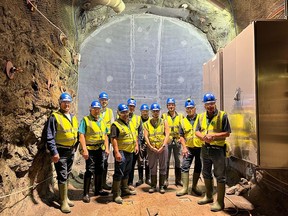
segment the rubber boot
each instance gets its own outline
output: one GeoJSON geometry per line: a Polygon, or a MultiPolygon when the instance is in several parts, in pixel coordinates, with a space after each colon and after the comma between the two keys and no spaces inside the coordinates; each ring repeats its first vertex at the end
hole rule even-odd
{"type": "Polygon", "coordinates": [[[68,204],[67,200],[68,198],[68,192],[67,183],[63,183],[65,184],[58,184],[59,189],[60,203],[61,204],[60,207],[62,212],[65,213],[69,213],[71,212],[70,207],[68,204]]]}
{"type": "Polygon", "coordinates": [[[176,196],[182,196],[186,194],[188,194],[189,178],[189,173],[183,173],[182,172],[181,177],[183,184],[183,188],[180,190],[176,192],[176,196]]]}
{"type": "Polygon", "coordinates": [[[166,174],[166,178],[164,184],[164,189],[167,189],[169,185],[169,165],[167,168],[166,174]]]}
{"type": "Polygon", "coordinates": [[[181,181],[181,168],[175,168],[175,185],[178,186],[183,186],[182,182],[181,181]]]}
{"type": "Polygon", "coordinates": [[[134,190],[130,190],[128,187],[128,179],[122,179],[121,184],[121,188],[122,196],[131,195],[136,195],[136,191],[134,190]]]}
{"type": "Polygon", "coordinates": [[[83,191],[84,189],[83,194],[83,202],[88,203],[90,202],[89,192],[91,180],[91,176],[86,174],[84,176],[84,186],[83,191]]]}
{"type": "Polygon", "coordinates": [[[166,193],[165,192],[164,184],[166,177],[166,175],[161,175],[160,173],[159,182],[159,192],[162,194],[166,193]]]}
{"type": "Polygon", "coordinates": [[[107,178],[108,167],[107,167],[105,168],[104,169],[102,175],[102,189],[109,190],[111,190],[111,186],[108,185],[106,180],[107,178]]]}
{"type": "Polygon", "coordinates": [[[152,175],[151,178],[151,188],[149,189],[149,193],[153,193],[156,192],[157,179],[157,175],[152,175]]]}
{"type": "Polygon", "coordinates": [[[145,182],[147,185],[151,185],[151,183],[150,170],[149,166],[145,166],[145,182]]]}
{"type": "Polygon", "coordinates": [[[211,211],[215,212],[223,210],[225,206],[224,204],[225,188],[225,183],[217,183],[217,201],[213,203],[213,205],[211,207],[211,211]]]}
{"type": "Polygon", "coordinates": [[[94,186],[95,184],[94,188],[95,187],[94,195],[96,196],[100,195],[101,196],[105,196],[109,195],[109,193],[103,190],[102,187],[102,174],[100,175],[96,175],[95,177],[94,184],[95,182],[94,186]]]}
{"type": "Polygon", "coordinates": [[[136,187],[137,187],[143,184],[144,183],[143,178],[143,169],[144,171],[143,167],[138,167],[138,173],[139,179],[137,183],[136,181],[136,187]]]}
{"type": "MultiPolygon", "coordinates": [[[[67,196],[67,200],[69,207],[74,207],[75,203],[74,205],[74,201],[73,203],[69,198],[69,196],[67,196]]],[[[67,189],[69,186],[69,182],[67,179],[66,185],[67,183],[67,189]]]]}
{"type": "Polygon", "coordinates": [[[198,204],[201,205],[209,203],[212,203],[213,201],[213,179],[204,179],[206,191],[204,198],[198,201],[198,204]]]}
{"type": "Polygon", "coordinates": [[[113,201],[117,203],[117,204],[121,204],[123,203],[123,199],[121,197],[121,191],[120,189],[121,181],[117,181],[113,180],[112,190],[113,192],[113,201]]]}
{"type": "Polygon", "coordinates": [[[200,173],[193,173],[192,187],[191,194],[192,195],[193,195],[192,192],[193,193],[198,196],[201,196],[202,195],[202,191],[197,187],[198,181],[200,177],[200,173]]]}

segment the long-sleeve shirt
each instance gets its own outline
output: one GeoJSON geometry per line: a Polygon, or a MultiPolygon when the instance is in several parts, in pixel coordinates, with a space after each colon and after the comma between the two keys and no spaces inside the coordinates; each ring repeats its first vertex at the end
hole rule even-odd
{"type": "MultiPolygon", "coordinates": [[[[50,152],[51,156],[58,154],[58,152],[55,139],[57,131],[57,123],[58,125],[56,118],[52,115],[51,115],[48,120],[47,125],[46,135],[47,141],[47,147],[50,152]]],[[[69,120],[69,118],[65,116],[70,122],[74,115],[72,114],[70,114],[71,118],[69,120]]]]}

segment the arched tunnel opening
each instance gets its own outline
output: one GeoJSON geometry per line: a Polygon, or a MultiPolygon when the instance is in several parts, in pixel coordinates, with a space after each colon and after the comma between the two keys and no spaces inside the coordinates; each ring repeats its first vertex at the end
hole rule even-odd
{"type": "Polygon", "coordinates": [[[137,100],[138,108],[144,103],[149,104],[156,102],[160,103],[165,113],[166,107],[166,99],[172,97],[176,99],[177,103],[177,110],[184,112],[184,103],[187,98],[192,98],[197,104],[201,105],[202,89],[202,64],[211,58],[214,54],[205,34],[195,27],[177,19],[146,14],[142,15],[135,15],[123,16],[110,22],[93,32],[81,45],[81,63],[79,69],[79,90],[78,88],[79,101],[78,105],[79,117],[84,116],[91,101],[97,99],[99,93],[103,91],[107,92],[110,98],[109,105],[115,111],[119,103],[126,103],[128,98],[133,97],[137,100]]]}

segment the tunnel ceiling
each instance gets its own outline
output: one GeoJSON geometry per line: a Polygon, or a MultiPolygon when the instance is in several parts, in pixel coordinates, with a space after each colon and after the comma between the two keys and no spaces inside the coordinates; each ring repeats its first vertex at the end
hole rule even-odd
{"type": "Polygon", "coordinates": [[[147,15],[127,15],[113,21],[103,26],[89,36],[83,43],[80,50],[81,54],[81,62],[79,70],[79,116],[87,115],[88,107],[92,100],[97,98],[98,94],[102,91],[107,91],[111,99],[110,106],[115,110],[119,103],[126,103],[127,99],[132,96],[136,99],[139,105],[144,102],[150,104],[156,101],[160,102],[164,108],[167,97],[174,97],[179,105],[179,109],[183,109],[184,100],[191,96],[199,104],[201,100],[202,90],[202,64],[214,55],[213,51],[207,39],[203,33],[193,26],[174,18],[169,18],[146,14],[147,15]]]}

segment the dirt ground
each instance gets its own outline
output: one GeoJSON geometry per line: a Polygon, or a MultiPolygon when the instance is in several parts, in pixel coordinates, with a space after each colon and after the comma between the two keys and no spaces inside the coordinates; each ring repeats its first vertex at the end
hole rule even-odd
{"type": "MultiPolygon", "coordinates": [[[[237,203],[244,208],[251,208],[251,206],[247,206],[247,202],[240,197],[234,196],[229,196],[229,199],[225,198],[225,210],[220,212],[214,213],[210,211],[210,204],[201,206],[196,203],[201,198],[190,195],[186,195],[182,197],[177,197],[175,193],[179,188],[172,184],[174,180],[172,175],[170,179],[170,184],[165,194],[161,194],[158,192],[151,194],[148,193],[149,185],[144,184],[136,188],[137,195],[124,197],[124,203],[121,205],[112,202],[112,194],[106,197],[92,196],[93,194],[92,189],[90,193],[91,199],[91,203],[84,203],[82,200],[82,194],[83,192],[81,184],[77,185],[73,180],[69,186],[69,198],[74,201],[75,205],[71,210],[73,211],[68,215],[78,216],[82,215],[89,216],[95,216],[99,215],[103,216],[107,215],[112,216],[122,216],[127,215],[140,216],[159,216],[198,215],[206,216],[211,215],[251,215],[249,211],[237,209],[229,200],[232,200],[234,204],[237,203]]],[[[36,215],[51,216],[55,216],[62,215],[61,211],[60,211],[58,202],[55,200],[47,204],[40,202],[38,204],[26,209],[25,215],[36,215]]],[[[204,190],[204,185],[201,180],[199,185],[202,190],[204,190]]],[[[109,180],[111,179],[112,171],[109,171],[109,180]]],[[[135,179],[137,182],[138,178],[135,171],[135,179]]],[[[214,193],[214,197],[216,200],[216,196],[214,193]]],[[[55,192],[57,195],[57,188],[55,192]]]]}

